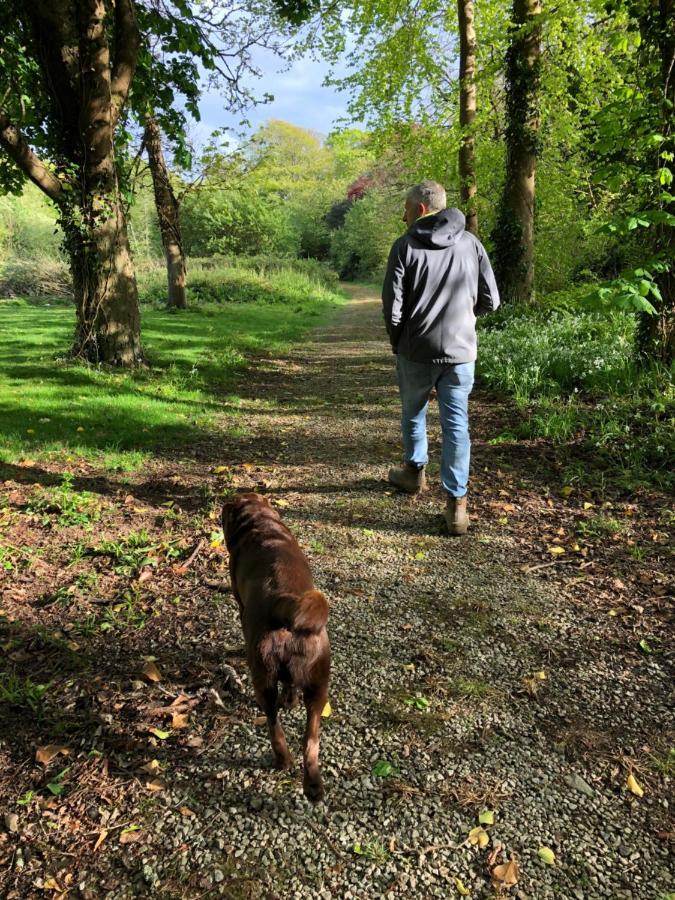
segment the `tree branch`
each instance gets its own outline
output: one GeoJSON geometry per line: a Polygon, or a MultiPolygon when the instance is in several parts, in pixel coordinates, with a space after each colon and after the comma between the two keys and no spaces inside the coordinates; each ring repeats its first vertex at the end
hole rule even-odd
{"type": "Polygon", "coordinates": [[[23,135],[4,112],[0,109],[0,145],[25,175],[51,199],[55,202],[60,202],[63,197],[63,186],[57,177],[53,174],[33,151],[23,135]]]}
{"type": "Polygon", "coordinates": [[[111,77],[111,91],[113,99],[114,115],[116,119],[127,98],[132,81],[136,66],[140,42],[140,37],[132,0],[118,0],[115,4],[115,55],[111,77]]]}

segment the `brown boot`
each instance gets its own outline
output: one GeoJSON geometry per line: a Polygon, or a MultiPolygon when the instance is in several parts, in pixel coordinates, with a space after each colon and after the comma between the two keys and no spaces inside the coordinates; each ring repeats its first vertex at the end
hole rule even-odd
{"type": "Polygon", "coordinates": [[[467,512],[467,498],[466,495],[460,498],[448,497],[446,505],[445,518],[449,535],[462,535],[466,534],[469,526],[469,518],[467,512]]]}
{"type": "Polygon", "coordinates": [[[426,490],[426,479],[423,467],[418,469],[417,467],[409,463],[405,463],[403,467],[395,467],[390,469],[388,475],[388,479],[391,484],[403,491],[413,494],[426,490]]]}

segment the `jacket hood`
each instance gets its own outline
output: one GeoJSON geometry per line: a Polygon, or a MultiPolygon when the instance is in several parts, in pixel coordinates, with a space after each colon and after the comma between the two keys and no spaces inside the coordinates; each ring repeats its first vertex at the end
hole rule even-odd
{"type": "Polygon", "coordinates": [[[431,215],[427,215],[417,219],[409,229],[408,234],[426,247],[440,249],[452,246],[465,231],[465,215],[458,208],[449,208],[431,215]]]}

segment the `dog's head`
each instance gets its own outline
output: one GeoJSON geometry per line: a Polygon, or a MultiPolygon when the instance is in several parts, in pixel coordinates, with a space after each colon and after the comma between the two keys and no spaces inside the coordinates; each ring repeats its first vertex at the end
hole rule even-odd
{"type": "Polygon", "coordinates": [[[226,545],[231,538],[247,521],[251,521],[261,514],[275,513],[268,500],[264,497],[255,493],[244,493],[233,497],[224,504],[222,512],[222,526],[226,545]]]}

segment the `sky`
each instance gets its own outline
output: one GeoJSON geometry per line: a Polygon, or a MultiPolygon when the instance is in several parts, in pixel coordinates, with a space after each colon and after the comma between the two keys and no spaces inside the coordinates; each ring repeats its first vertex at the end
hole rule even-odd
{"type": "MultiPolygon", "coordinates": [[[[261,79],[248,82],[257,95],[273,94],[275,99],[270,103],[257,106],[248,111],[247,117],[254,128],[270,119],[281,119],[298,126],[316,131],[327,136],[340,118],[346,116],[348,97],[346,93],[340,93],[333,87],[324,87],[323,83],[329,71],[329,64],[308,58],[296,60],[286,71],[280,71],[280,61],[261,56],[256,62],[264,74],[261,79]]],[[[197,129],[197,136],[204,141],[214,129],[226,126],[241,132],[240,123],[242,116],[232,114],[224,110],[222,97],[215,90],[204,94],[200,103],[202,120],[197,129]]],[[[338,74],[344,71],[338,68],[338,74]]]]}

